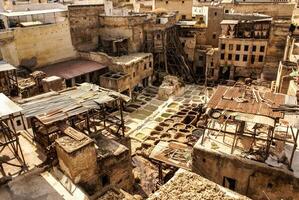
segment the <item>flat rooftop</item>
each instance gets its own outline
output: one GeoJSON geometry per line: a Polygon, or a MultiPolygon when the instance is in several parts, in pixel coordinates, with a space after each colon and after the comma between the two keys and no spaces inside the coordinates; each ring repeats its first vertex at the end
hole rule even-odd
{"type": "Polygon", "coordinates": [[[66,9],[60,9],[56,8],[56,9],[38,10],[26,11],[21,11],[5,12],[0,12],[0,16],[1,15],[8,17],[16,17],[20,16],[35,15],[46,14],[51,13],[64,12],[68,10],[66,9]]]}
{"type": "Polygon", "coordinates": [[[152,54],[150,53],[134,53],[132,54],[126,55],[118,57],[113,57],[113,61],[117,64],[122,65],[130,65],[134,63],[136,63],[142,60],[147,57],[152,56],[152,54]]]}
{"type": "Polygon", "coordinates": [[[58,63],[46,66],[39,69],[39,70],[44,72],[49,76],[58,76],[65,79],[69,79],[83,75],[89,73],[103,69],[107,67],[99,63],[94,61],[78,59],[73,59],[75,60],[71,60],[58,63]]]}

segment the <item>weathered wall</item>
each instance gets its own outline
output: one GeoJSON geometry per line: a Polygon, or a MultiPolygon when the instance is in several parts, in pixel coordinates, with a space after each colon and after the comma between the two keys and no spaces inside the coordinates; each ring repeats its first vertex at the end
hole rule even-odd
{"type": "Polygon", "coordinates": [[[102,75],[100,78],[100,86],[106,88],[108,88],[114,90],[118,92],[123,92],[127,90],[130,90],[130,77],[128,74],[122,75],[116,74],[118,73],[112,74],[113,73],[109,73],[102,75]]]}
{"type": "Polygon", "coordinates": [[[214,49],[210,49],[207,53],[206,60],[206,66],[208,70],[207,74],[208,80],[214,80],[214,81],[218,80],[219,74],[219,50],[216,48],[212,48],[214,49]]]}
{"type": "MultiPolygon", "coordinates": [[[[79,185],[89,192],[93,192],[99,184],[97,173],[97,162],[96,158],[97,158],[94,144],[93,142],[86,145],[75,151],[70,153],[66,151],[58,144],[56,144],[57,157],[59,161],[59,165],[62,171],[68,175],[74,183],[79,185]]],[[[61,140],[65,138],[70,138],[66,136],[57,140],[61,140]]]]}
{"type": "Polygon", "coordinates": [[[165,9],[169,11],[178,11],[178,18],[181,19],[192,19],[192,11],[193,1],[191,0],[155,0],[154,3],[154,9],[158,9],[160,8],[165,9]]]}
{"type": "Polygon", "coordinates": [[[123,64],[121,64],[114,66],[109,67],[110,70],[113,71],[117,72],[118,71],[123,72],[130,75],[130,86],[131,90],[137,85],[142,82],[143,79],[152,77],[153,71],[153,57],[150,53],[148,56],[145,56],[141,59],[135,62],[131,63],[127,65],[123,64]]]}
{"type": "Polygon", "coordinates": [[[293,3],[235,3],[237,4],[229,3],[223,3],[224,10],[225,12],[229,12],[233,11],[235,13],[257,13],[269,15],[275,19],[291,19],[292,17],[294,7],[295,9],[295,4],[293,3]]]}
{"type": "Polygon", "coordinates": [[[215,7],[211,6],[208,9],[208,26],[206,35],[207,37],[207,44],[212,45],[212,47],[218,47],[218,39],[221,33],[221,28],[220,24],[223,19],[224,16],[223,11],[223,7],[219,6],[215,7]]]}
{"type": "Polygon", "coordinates": [[[289,31],[290,21],[288,20],[286,21],[273,21],[271,27],[266,56],[265,64],[263,72],[263,78],[266,79],[273,80],[276,78],[278,66],[280,61],[283,59],[287,38],[288,33],[289,35],[289,31]]]}
{"type": "Polygon", "coordinates": [[[128,38],[128,49],[129,53],[138,52],[141,50],[143,44],[144,38],[144,33],[143,24],[146,16],[142,15],[139,15],[135,16],[101,16],[99,17],[100,23],[100,27],[98,32],[102,40],[103,39],[109,39],[128,38]]]}
{"type": "Polygon", "coordinates": [[[252,75],[256,77],[257,76],[259,77],[265,62],[265,57],[267,48],[267,44],[268,44],[266,39],[258,39],[228,38],[220,37],[219,42],[220,59],[219,63],[223,66],[234,66],[235,68],[234,76],[238,76],[249,77],[252,75]],[[236,45],[240,45],[240,49],[238,50],[236,45]],[[245,50],[245,46],[247,46],[249,50],[245,50]],[[253,50],[253,46],[255,46],[255,50],[253,50]],[[235,57],[239,55],[239,58],[235,57]],[[223,45],[225,46],[223,50],[223,45]],[[263,47],[263,50],[260,48],[263,47]]]}
{"type": "Polygon", "coordinates": [[[134,188],[132,188],[134,180],[132,172],[133,167],[132,166],[131,154],[130,154],[129,150],[126,151],[117,156],[112,156],[104,158],[105,159],[98,160],[98,169],[99,175],[100,177],[104,175],[109,177],[110,183],[112,185],[130,192],[134,188]]]}
{"type": "Polygon", "coordinates": [[[12,31],[13,37],[10,41],[1,46],[1,51],[3,55],[3,59],[7,62],[13,65],[17,66],[38,67],[54,63],[76,57],[76,52],[73,47],[71,41],[68,21],[66,21],[55,24],[23,28],[17,28],[12,31]]]}
{"type": "Polygon", "coordinates": [[[98,47],[98,41],[99,15],[104,13],[105,12],[104,7],[104,5],[74,5],[68,7],[69,11],[69,17],[70,27],[72,39],[73,44],[77,50],[83,51],[87,51],[94,50],[98,47]]]}
{"type": "Polygon", "coordinates": [[[268,198],[273,200],[288,199],[296,199],[299,195],[299,179],[293,176],[292,172],[281,170],[267,166],[267,165],[246,159],[240,158],[241,157],[236,158],[232,156],[211,150],[204,149],[197,144],[192,153],[193,160],[192,165],[192,171],[218,184],[223,185],[224,177],[228,177],[236,180],[236,186],[235,191],[241,194],[243,194],[253,199],[258,200],[266,199],[264,193],[268,194],[268,198]]]}

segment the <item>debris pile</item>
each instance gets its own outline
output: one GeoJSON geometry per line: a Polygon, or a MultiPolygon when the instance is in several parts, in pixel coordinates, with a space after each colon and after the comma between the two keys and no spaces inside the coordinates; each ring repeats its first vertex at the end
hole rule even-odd
{"type": "Polygon", "coordinates": [[[174,76],[167,75],[169,76],[165,76],[163,81],[160,87],[159,88],[158,94],[158,98],[162,100],[166,100],[171,96],[181,96],[184,92],[184,83],[180,81],[178,77],[174,76]]]}
{"type": "Polygon", "coordinates": [[[203,200],[244,200],[249,198],[247,198],[229,190],[220,186],[215,183],[204,178],[198,175],[188,171],[180,169],[171,180],[164,185],[156,192],[150,196],[148,200],[203,200]]]}

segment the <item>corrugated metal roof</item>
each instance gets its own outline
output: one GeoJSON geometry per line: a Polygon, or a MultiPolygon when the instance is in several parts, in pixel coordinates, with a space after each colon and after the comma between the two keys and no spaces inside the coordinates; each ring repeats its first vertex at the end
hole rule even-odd
{"type": "Polygon", "coordinates": [[[252,95],[252,88],[247,89],[240,87],[236,87],[218,86],[217,90],[215,91],[207,105],[210,108],[237,112],[253,114],[266,116],[274,118],[283,118],[283,112],[273,111],[272,108],[277,108],[279,105],[291,102],[296,102],[293,97],[287,95],[269,92],[259,91],[255,94],[262,96],[260,97],[266,101],[261,101],[259,98],[259,102],[256,101],[254,95],[252,95]],[[247,100],[246,102],[238,102],[236,99],[238,98],[243,98],[247,100]]]}
{"type": "Polygon", "coordinates": [[[130,98],[117,92],[113,91],[88,83],[81,84],[81,86],[67,89],[59,92],[51,92],[40,95],[23,100],[19,102],[21,106],[24,110],[23,113],[27,118],[34,117],[38,118],[41,122],[45,124],[49,124],[53,123],[57,121],[62,121],[68,118],[85,112],[92,109],[100,109],[100,104],[106,103],[112,101],[119,99],[122,99],[127,102],[130,98]]]}
{"type": "Polygon", "coordinates": [[[49,76],[58,76],[65,79],[69,79],[80,76],[84,74],[90,73],[101,69],[106,68],[106,66],[94,61],[86,60],[74,59],[76,60],[71,60],[58,63],[47,66],[40,69],[39,70],[44,72],[49,76]]]}
{"type": "Polygon", "coordinates": [[[2,93],[0,93],[0,118],[11,114],[21,112],[22,110],[22,108],[20,107],[15,103],[11,100],[5,95],[2,93]]]}

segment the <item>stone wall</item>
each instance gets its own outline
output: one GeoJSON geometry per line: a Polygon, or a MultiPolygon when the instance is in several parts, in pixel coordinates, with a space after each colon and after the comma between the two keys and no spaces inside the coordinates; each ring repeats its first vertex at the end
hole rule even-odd
{"type": "Polygon", "coordinates": [[[214,6],[216,7],[210,6],[208,9],[208,26],[206,35],[207,37],[207,44],[212,45],[212,47],[218,47],[218,39],[221,33],[221,28],[220,24],[223,19],[224,15],[223,7],[219,6],[214,6]]]}
{"type": "Polygon", "coordinates": [[[273,80],[276,78],[279,62],[280,61],[282,60],[284,56],[286,43],[289,32],[290,21],[286,20],[288,21],[273,21],[271,27],[269,40],[266,55],[266,61],[265,59],[266,64],[264,67],[263,74],[263,78],[266,79],[273,80]]]}
{"type": "Polygon", "coordinates": [[[165,9],[169,11],[178,11],[178,18],[181,19],[192,19],[192,11],[193,1],[191,0],[155,0],[154,3],[154,9],[165,9]]]}
{"type": "Polygon", "coordinates": [[[104,13],[105,12],[104,7],[104,5],[73,5],[68,7],[69,11],[69,15],[70,27],[72,39],[73,44],[77,50],[83,51],[87,51],[94,50],[98,47],[98,37],[99,19],[99,15],[104,13]]]}
{"type": "Polygon", "coordinates": [[[107,39],[113,40],[114,39],[127,38],[128,40],[128,49],[129,53],[132,53],[141,51],[144,39],[144,27],[143,29],[145,18],[147,17],[144,15],[134,15],[132,16],[100,16],[99,19],[100,23],[100,27],[98,31],[100,38],[104,40],[107,39]]]}
{"type": "Polygon", "coordinates": [[[231,3],[222,3],[221,5],[223,6],[226,13],[230,12],[239,13],[258,13],[268,15],[274,18],[275,19],[290,19],[292,18],[293,10],[295,7],[295,3],[235,3],[237,4],[231,3]]]}
{"type": "Polygon", "coordinates": [[[296,199],[299,194],[299,178],[295,178],[293,172],[268,166],[265,164],[250,160],[232,156],[232,155],[225,154],[211,150],[206,149],[197,143],[193,150],[192,157],[193,158],[192,165],[192,171],[218,184],[223,185],[224,177],[236,180],[235,191],[256,200],[267,199],[265,195],[267,193],[268,198],[273,200],[288,199],[296,199]]]}
{"type": "Polygon", "coordinates": [[[15,66],[25,66],[30,68],[34,68],[70,59],[76,57],[76,52],[72,45],[70,34],[68,21],[53,24],[22,28],[16,28],[10,31],[12,38],[3,42],[1,46],[1,50],[4,60],[9,63],[15,66]]]}
{"type": "MultiPolygon", "coordinates": [[[[104,177],[105,177],[109,180],[109,184],[117,187],[129,192],[132,191],[133,187],[132,188],[134,181],[132,170],[133,169],[130,151],[128,150],[116,156],[111,156],[98,160],[98,170],[100,181],[104,177]]],[[[102,185],[103,189],[106,185],[102,185]]]]}

